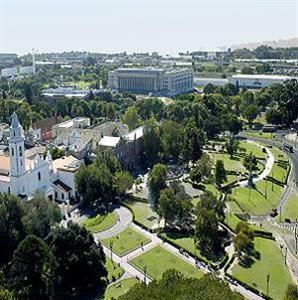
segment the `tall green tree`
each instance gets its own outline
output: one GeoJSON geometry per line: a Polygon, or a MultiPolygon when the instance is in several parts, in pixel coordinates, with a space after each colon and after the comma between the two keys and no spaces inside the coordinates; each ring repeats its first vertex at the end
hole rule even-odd
{"type": "Polygon", "coordinates": [[[215,170],[215,181],[218,186],[219,186],[224,183],[227,179],[226,171],[224,165],[224,164],[222,160],[218,160],[216,161],[215,170]]]}
{"type": "Polygon", "coordinates": [[[50,231],[51,226],[52,226],[56,223],[60,222],[62,218],[61,213],[59,206],[55,203],[46,198],[44,194],[40,192],[36,192],[32,200],[28,201],[24,204],[25,214],[22,220],[24,224],[27,233],[36,235],[41,238],[45,238],[50,231]]]}
{"type": "Polygon", "coordinates": [[[230,136],[225,146],[227,151],[230,156],[231,160],[235,154],[236,154],[239,147],[239,142],[232,136],[230,136]]]}
{"type": "Polygon", "coordinates": [[[17,247],[20,241],[24,238],[25,234],[22,219],[24,212],[21,202],[19,198],[13,195],[5,193],[0,193],[0,243],[1,247],[0,264],[2,265],[8,263],[11,259],[14,251],[17,247]]]}
{"type": "Polygon", "coordinates": [[[140,117],[136,108],[137,107],[131,106],[126,110],[124,116],[123,114],[122,120],[124,123],[128,125],[130,131],[136,128],[140,125],[141,122],[140,117]]]}
{"type": "Polygon", "coordinates": [[[57,260],[58,267],[56,273],[56,277],[58,281],[55,293],[55,299],[86,299],[104,289],[105,283],[103,279],[107,276],[107,272],[105,268],[105,256],[102,247],[100,243],[96,244],[92,235],[84,228],[70,222],[68,224],[68,228],[57,227],[53,229],[47,237],[46,241],[57,260]]]}
{"type": "Polygon", "coordinates": [[[55,263],[55,259],[45,242],[38,238],[32,235],[28,235],[19,245],[14,254],[12,261],[10,275],[10,281],[18,299],[30,299],[34,300],[45,299],[54,299],[55,271],[56,266],[55,263]]]}
{"type": "Polygon", "coordinates": [[[133,183],[133,179],[129,172],[125,171],[119,171],[121,172],[116,172],[114,178],[114,182],[115,188],[119,195],[122,196],[130,189],[132,188],[133,183]]]}
{"type": "Polygon", "coordinates": [[[160,130],[160,135],[162,147],[163,156],[166,158],[172,157],[177,160],[178,159],[181,152],[182,130],[182,126],[178,123],[175,122],[171,120],[165,120],[161,123],[160,130]]]}
{"type": "Polygon", "coordinates": [[[155,118],[151,117],[149,120],[144,123],[143,133],[144,149],[144,155],[148,164],[151,165],[155,162],[161,149],[161,145],[160,132],[158,125],[155,118]]]}
{"type": "Polygon", "coordinates": [[[149,176],[148,181],[148,185],[150,196],[152,200],[155,207],[159,206],[158,205],[158,200],[160,196],[160,192],[167,187],[166,182],[166,166],[162,164],[156,164],[153,168],[149,176]]]}

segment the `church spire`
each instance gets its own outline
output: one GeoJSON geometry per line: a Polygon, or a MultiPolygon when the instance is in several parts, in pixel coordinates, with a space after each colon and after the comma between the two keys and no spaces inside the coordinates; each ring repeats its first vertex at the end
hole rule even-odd
{"type": "Polygon", "coordinates": [[[12,139],[23,138],[23,129],[20,123],[19,122],[17,115],[15,112],[13,112],[11,125],[10,128],[10,138],[12,139]]]}

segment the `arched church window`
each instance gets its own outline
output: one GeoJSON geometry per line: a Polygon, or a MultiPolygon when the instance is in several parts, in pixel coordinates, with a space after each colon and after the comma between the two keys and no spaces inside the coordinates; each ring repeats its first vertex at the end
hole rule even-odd
{"type": "Polygon", "coordinates": [[[19,155],[22,156],[22,147],[20,145],[19,150],[19,155]]]}
{"type": "Polygon", "coordinates": [[[13,157],[14,155],[14,149],[15,148],[11,147],[11,153],[13,157]]]}
{"type": "Polygon", "coordinates": [[[41,174],[42,173],[38,172],[38,179],[40,182],[41,178],[41,174]]]}
{"type": "Polygon", "coordinates": [[[14,138],[16,136],[15,131],[13,131],[14,138]]]}

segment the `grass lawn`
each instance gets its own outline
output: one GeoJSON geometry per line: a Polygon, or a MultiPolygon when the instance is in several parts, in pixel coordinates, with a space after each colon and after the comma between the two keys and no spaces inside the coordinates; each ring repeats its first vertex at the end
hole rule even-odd
{"type": "Polygon", "coordinates": [[[254,137],[258,137],[261,138],[274,140],[275,139],[274,135],[275,137],[274,133],[271,133],[259,131],[253,131],[255,132],[249,131],[251,132],[245,132],[246,135],[254,137]]]}
{"type": "Polygon", "coordinates": [[[163,273],[169,269],[173,268],[179,271],[187,277],[194,277],[199,278],[203,276],[203,272],[197,269],[193,266],[184,261],[177,256],[171,253],[162,247],[158,246],[141,255],[134,258],[131,262],[135,267],[142,271],[145,265],[147,268],[147,274],[152,278],[157,280],[161,279],[163,273]]]}
{"type": "Polygon", "coordinates": [[[274,147],[268,149],[272,152],[272,153],[275,159],[275,161],[287,161],[289,160],[287,155],[281,150],[274,147]]]}
{"type": "Polygon", "coordinates": [[[66,82],[65,85],[74,86],[76,86],[77,89],[88,89],[90,85],[91,82],[79,81],[69,81],[71,82],[66,82]]]}
{"type": "Polygon", "coordinates": [[[156,212],[153,211],[149,204],[150,203],[139,202],[141,201],[128,200],[130,201],[125,201],[125,202],[132,210],[135,216],[135,220],[146,226],[150,228],[157,227],[159,218],[156,212]]]}
{"type": "Polygon", "coordinates": [[[238,155],[235,155],[232,160],[229,155],[228,153],[224,153],[220,152],[222,153],[212,153],[213,160],[215,165],[216,161],[221,160],[223,161],[225,169],[228,171],[242,172],[246,171],[246,170],[242,163],[242,157],[238,155]]]}
{"type": "Polygon", "coordinates": [[[251,152],[258,158],[263,159],[265,159],[267,154],[262,151],[262,146],[258,146],[254,143],[247,142],[243,141],[240,141],[239,146],[239,153],[243,153],[248,154],[251,152]]]}
{"type": "Polygon", "coordinates": [[[143,242],[143,246],[144,245],[150,241],[147,237],[130,227],[128,227],[122,232],[116,236],[106,239],[102,240],[103,244],[104,243],[109,249],[112,241],[113,245],[113,250],[117,255],[121,256],[136,249],[142,245],[143,242]]]}
{"type": "Polygon", "coordinates": [[[97,216],[86,219],[82,224],[84,227],[92,232],[96,232],[103,231],[108,228],[110,227],[117,222],[118,218],[116,213],[114,212],[110,213],[106,214],[108,215],[97,215],[97,216]]]}
{"type": "Polygon", "coordinates": [[[282,187],[269,181],[268,180],[267,187],[267,198],[265,198],[266,180],[262,180],[257,182],[255,188],[250,189],[246,187],[238,187],[232,190],[232,196],[235,200],[243,212],[252,215],[265,215],[269,213],[272,209],[276,207],[282,192],[282,187]]]}
{"type": "MultiPolygon", "coordinates": [[[[289,198],[285,205],[283,206],[281,216],[283,222],[285,219],[286,218],[290,219],[292,221],[296,221],[294,220],[298,219],[298,198],[297,194],[292,193],[289,198]]],[[[279,216],[275,217],[279,220],[279,216]]]]}
{"type": "Polygon", "coordinates": [[[238,205],[235,201],[228,201],[227,204],[228,209],[226,212],[225,219],[225,223],[231,228],[234,230],[235,230],[237,225],[239,222],[243,222],[245,220],[245,216],[241,210],[238,205]]]}
{"type": "Polygon", "coordinates": [[[105,264],[108,274],[108,280],[110,281],[114,278],[118,279],[119,278],[124,274],[124,270],[116,264],[112,262],[110,258],[106,257],[106,264],[105,264]]]}
{"type": "Polygon", "coordinates": [[[118,299],[121,296],[128,292],[135,284],[139,283],[139,281],[137,279],[133,278],[128,278],[120,281],[109,286],[108,287],[105,292],[104,300],[118,299]]]}
{"type": "Polygon", "coordinates": [[[290,170],[290,166],[285,163],[281,163],[275,162],[273,166],[269,175],[271,177],[275,179],[284,184],[286,183],[287,175],[290,170]]]}
{"type": "Polygon", "coordinates": [[[286,266],[284,262],[284,259],[278,247],[273,240],[266,239],[258,237],[254,239],[255,249],[257,251],[260,253],[260,259],[253,258],[253,264],[249,267],[244,267],[237,264],[232,268],[231,273],[237,278],[253,287],[258,289],[266,294],[266,278],[267,274],[270,274],[269,289],[269,294],[272,298],[277,300],[282,299],[286,288],[288,284],[291,280],[290,275],[286,266]]]}
{"type": "Polygon", "coordinates": [[[219,198],[220,194],[220,193],[217,189],[214,184],[204,184],[205,190],[208,191],[212,192],[215,196],[219,198]]]}

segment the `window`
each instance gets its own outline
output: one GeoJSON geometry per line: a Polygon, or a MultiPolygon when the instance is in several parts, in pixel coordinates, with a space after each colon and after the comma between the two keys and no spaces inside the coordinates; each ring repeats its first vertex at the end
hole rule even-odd
{"type": "Polygon", "coordinates": [[[14,155],[14,148],[12,146],[11,151],[13,157],[14,155]]]}
{"type": "Polygon", "coordinates": [[[22,148],[23,147],[19,146],[19,152],[20,158],[22,155],[22,148]]]}
{"type": "Polygon", "coordinates": [[[38,179],[40,182],[41,178],[41,174],[42,173],[38,172],[38,179]]]}
{"type": "Polygon", "coordinates": [[[61,193],[61,196],[64,201],[64,195],[65,194],[61,193]]]}
{"type": "Polygon", "coordinates": [[[55,197],[57,200],[58,196],[58,193],[56,191],[55,193],[55,197]]]}

